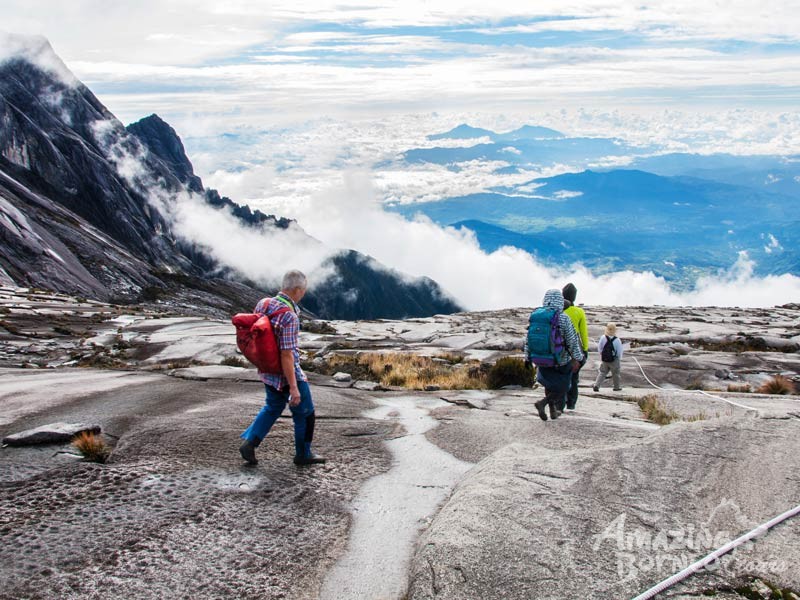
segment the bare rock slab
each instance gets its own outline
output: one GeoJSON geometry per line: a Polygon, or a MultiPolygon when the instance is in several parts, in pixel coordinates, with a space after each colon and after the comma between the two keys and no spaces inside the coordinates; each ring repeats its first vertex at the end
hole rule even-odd
{"type": "MultiPolygon", "coordinates": [[[[796,505],[800,466],[797,456],[800,420],[733,417],[667,426],[643,438],[624,443],[557,451],[540,446],[538,438],[505,446],[479,463],[462,481],[419,540],[411,568],[408,600],[439,600],[559,598],[605,599],[634,597],[708,553],[796,505]]],[[[782,588],[800,589],[800,520],[794,519],[781,524],[749,546],[720,561],[719,568],[696,574],[664,597],[699,597],[705,589],[732,589],[746,577],[756,577],[782,588]]],[[[547,426],[576,428],[568,419],[547,426]]]]}
{"type": "Polygon", "coordinates": [[[98,434],[101,432],[101,426],[94,424],[70,423],[64,423],[60,422],[46,425],[7,436],[2,441],[3,445],[18,446],[45,444],[55,444],[66,443],[72,440],[72,438],[81,433],[88,432],[98,434]]]}
{"type": "Polygon", "coordinates": [[[383,388],[379,383],[370,381],[360,380],[354,383],[353,387],[359,390],[371,392],[376,391],[381,391],[383,388]]]}

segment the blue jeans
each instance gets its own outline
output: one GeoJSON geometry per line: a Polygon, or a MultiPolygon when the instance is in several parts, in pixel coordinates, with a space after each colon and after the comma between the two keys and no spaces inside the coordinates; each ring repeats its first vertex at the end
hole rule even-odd
{"type": "MultiPolygon", "coordinates": [[[[295,453],[297,457],[310,457],[315,423],[315,411],[308,382],[298,381],[298,387],[301,397],[301,401],[299,405],[290,408],[294,425],[295,453]]],[[[241,434],[241,438],[250,442],[257,447],[262,441],[284,410],[290,399],[290,395],[288,387],[281,391],[265,384],[266,392],[265,404],[246,431],[241,434]]]]}

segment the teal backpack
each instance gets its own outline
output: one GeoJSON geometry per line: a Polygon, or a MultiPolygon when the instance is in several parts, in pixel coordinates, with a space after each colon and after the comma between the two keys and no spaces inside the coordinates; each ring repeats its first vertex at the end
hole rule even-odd
{"type": "Polygon", "coordinates": [[[527,338],[528,360],[535,365],[543,367],[552,367],[557,366],[560,357],[564,350],[564,342],[559,323],[560,311],[539,307],[530,314],[527,338]]]}

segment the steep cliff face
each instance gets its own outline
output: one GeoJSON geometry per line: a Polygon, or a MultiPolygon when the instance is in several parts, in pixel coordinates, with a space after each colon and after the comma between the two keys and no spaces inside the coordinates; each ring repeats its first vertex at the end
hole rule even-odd
{"type": "MultiPolygon", "coordinates": [[[[87,88],[75,79],[42,38],[24,43],[25,50],[0,64],[0,282],[46,288],[106,300],[187,302],[218,312],[239,310],[269,291],[267,282],[251,282],[231,264],[221,265],[208,251],[206,240],[178,236],[172,224],[175,198],[189,194],[212,208],[232,214],[241,224],[256,231],[292,229],[311,244],[320,243],[305,235],[296,223],[239,205],[204,185],[195,173],[176,131],[155,114],[125,128],[87,88]]],[[[331,253],[323,266],[335,274],[308,295],[308,307],[323,318],[365,318],[419,316],[457,311],[459,307],[430,280],[411,281],[356,252],[331,253]]]]}

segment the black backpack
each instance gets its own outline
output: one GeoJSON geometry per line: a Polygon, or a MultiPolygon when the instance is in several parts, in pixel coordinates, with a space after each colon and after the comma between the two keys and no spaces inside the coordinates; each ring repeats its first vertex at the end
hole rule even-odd
{"type": "Polygon", "coordinates": [[[606,343],[603,347],[601,354],[601,358],[602,362],[609,363],[613,363],[617,356],[617,353],[613,343],[617,338],[614,336],[610,336],[610,337],[606,335],[606,343]]]}

